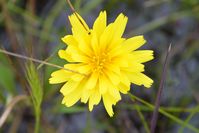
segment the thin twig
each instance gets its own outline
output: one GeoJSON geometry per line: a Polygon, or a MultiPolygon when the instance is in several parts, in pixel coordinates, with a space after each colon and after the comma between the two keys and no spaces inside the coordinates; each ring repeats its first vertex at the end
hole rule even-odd
{"type": "Polygon", "coordinates": [[[155,108],[152,116],[151,125],[151,133],[154,133],[155,131],[155,129],[158,117],[158,112],[160,104],[161,94],[162,96],[163,86],[165,81],[167,69],[168,59],[169,54],[171,50],[171,44],[170,44],[168,49],[167,52],[165,61],[163,66],[163,70],[160,83],[158,90],[158,92],[155,104],[155,108]]]}
{"type": "Polygon", "coordinates": [[[0,53],[2,53],[16,57],[23,59],[28,60],[39,63],[42,63],[49,66],[55,67],[61,69],[63,69],[67,71],[79,74],[86,76],[88,76],[86,74],[78,72],[78,71],[73,70],[62,67],[58,65],[47,62],[33,58],[18,54],[14,53],[4,50],[0,49],[0,53]]]}
{"type": "Polygon", "coordinates": [[[2,127],[10,113],[13,108],[19,101],[27,99],[27,96],[25,95],[20,95],[15,97],[14,97],[8,105],[7,107],[0,118],[0,129],[2,127]]]}

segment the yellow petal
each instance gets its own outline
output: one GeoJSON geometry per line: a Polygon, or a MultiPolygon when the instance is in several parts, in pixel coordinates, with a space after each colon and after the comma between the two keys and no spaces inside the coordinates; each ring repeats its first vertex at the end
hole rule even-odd
{"type": "Polygon", "coordinates": [[[112,117],[114,113],[112,107],[113,104],[114,106],[117,102],[108,92],[104,94],[103,93],[102,99],[103,97],[103,102],[106,110],[110,117],[112,117]]]}
{"type": "Polygon", "coordinates": [[[70,62],[73,62],[74,61],[71,56],[71,54],[69,54],[64,50],[59,50],[58,54],[60,58],[64,59],[70,62]]]}
{"type": "Polygon", "coordinates": [[[94,72],[95,73],[92,73],[87,82],[86,87],[88,89],[92,89],[96,86],[98,79],[98,74],[94,72]]]}
{"type": "Polygon", "coordinates": [[[107,22],[106,18],[107,19],[106,11],[102,11],[102,13],[101,11],[98,17],[95,21],[93,27],[93,29],[96,33],[99,38],[105,29],[106,27],[106,20],[107,22]]]}
{"type": "Polygon", "coordinates": [[[121,71],[120,81],[121,79],[121,81],[117,86],[120,92],[123,92],[121,93],[126,94],[130,89],[130,84],[131,84],[128,78],[125,73],[126,72],[121,71]]]}
{"type": "Polygon", "coordinates": [[[93,51],[95,54],[99,54],[100,53],[99,44],[96,32],[94,30],[92,31],[91,40],[91,46],[93,50],[93,51]]]}
{"type": "Polygon", "coordinates": [[[70,77],[72,74],[71,72],[67,72],[66,70],[60,70],[56,71],[51,74],[51,78],[49,80],[50,84],[55,84],[64,82],[68,81],[70,77]]]}
{"type": "Polygon", "coordinates": [[[68,107],[69,107],[75,104],[81,97],[85,83],[86,80],[84,78],[83,80],[79,82],[75,82],[78,84],[72,83],[71,82],[71,86],[68,86],[65,88],[72,89],[72,91],[68,92],[67,93],[68,89],[67,91],[63,89],[63,91],[61,89],[62,94],[63,92],[64,97],[63,101],[61,102],[64,104],[68,107]],[[72,88],[67,88],[70,87],[72,88]]]}
{"type": "Polygon", "coordinates": [[[118,101],[122,99],[121,98],[119,91],[118,91],[116,86],[112,86],[112,87],[107,90],[109,90],[109,94],[113,97],[114,97],[114,99],[118,101]]]}
{"type": "Polygon", "coordinates": [[[68,95],[66,96],[64,96],[64,98],[62,102],[62,104],[64,104],[68,107],[70,107],[74,105],[80,98],[81,94],[82,91],[78,89],[75,90],[68,95]]]}
{"type": "Polygon", "coordinates": [[[100,94],[102,94],[106,93],[107,89],[109,85],[108,85],[110,81],[107,79],[108,78],[103,75],[100,75],[99,78],[99,90],[100,94]]]}
{"type": "Polygon", "coordinates": [[[113,42],[111,42],[108,46],[109,54],[111,58],[112,56],[112,58],[117,56],[121,56],[123,54],[127,52],[123,50],[121,44],[126,40],[123,38],[118,38],[113,40],[115,41],[113,42]]]}
{"type": "Polygon", "coordinates": [[[113,26],[113,23],[112,23],[108,25],[105,29],[100,38],[100,49],[104,50],[107,46],[107,45],[111,43],[113,36],[115,31],[113,30],[115,30],[113,26]]]}
{"type": "Polygon", "coordinates": [[[136,37],[131,37],[133,38],[128,39],[125,41],[124,41],[122,45],[124,49],[125,49],[130,52],[134,50],[135,50],[143,45],[146,41],[143,36],[134,36],[136,37]]]}
{"type": "MultiPolygon", "coordinates": [[[[73,71],[75,71],[70,73],[76,74],[78,74],[74,72],[79,72],[78,69],[84,65],[85,64],[79,64],[81,63],[77,64],[68,64],[64,65],[64,69],[65,68],[73,71]]],[[[80,73],[81,73],[82,72],[80,72],[80,73]]]]}
{"type": "Polygon", "coordinates": [[[110,71],[112,71],[117,74],[120,75],[120,67],[114,64],[108,64],[105,68],[110,71]]]}
{"type": "Polygon", "coordinates": [[[154,81],[142,73],[128,73],[128,77],[131,82],[137,85],[143,85],[148,88],[151,87],[151,86],[153,82],[154,81]]]}
{"type": "Polygon", "coordinates": [[[127,85],[123,83],[119,83],[118,87],[120,92],[124,94],[128,94],[127,93],[130,89],[130,83],[129,81],[128,85],[127,85]]]}
{"type": "Polygon", "coordinates": [[[90,96],[93,91],[93,90],[84,89],[82,93],[81,100],[81,102],[86,103],[87,103],[88,100],[90,96]]]}
{"type": "Polygon", "coordinates": [[[85,79],[85,75],[80,74],[76,73],[72,75],[71,78],[73,80],[77,82],[81,81],[84,77],[85,79]]]}
{"type": "Polygon", "coordinates": [[[65,50],[67,55],[70,55],[69,58],[70,59],[74,62],[87,62],[88,59],[87,55],[82,52],[82,50],[80,51],[78,47],[79,46],[69,45],[66,50],[65,50]]]}
{"type": "Polygon", "coordinates": [[[115,30],[114,34],[114,38],[121,38],[121,37],[123,34],[126,27],[126,26],[128,19],[128,18],[121,13],[114,22],[114,32],[115,30]]]}
{"type": "Polygon", "coordinates": [[[69,46],[68,46],[66,50],[65,49],[66,55],[65,54],[66,59],[67,59],[72,62],[85,62],[89,59],[88,58],[85,54],[80,51],[79,50],[76,46],[71,45],[69,46]]]}
{"type": "Polygon", "coordinates": [[[67,35],[63,37],[62,40],[62,41],[68,45],[78,45],[78,43],[75,38],[71,35],[67,35]]]}
{"type": "Polygon", "coordinates": [[[97,88],[95,88],[89,99],[89,111],[92,111],[93,110],[93,106],[99,104],[99,103],[101,99],[101,94],[99,93],[99,89],[97,88]]]}
{"type": "Polygon", "coordinates": [[[130,58],[132,61],[136,61],[137,62],[142,63],[152,60],[154,58],[153,55],[153,51],[151,50],[136,50],[138,51],[133,51],[131,54],[130,58]]]}
{"type": "Polygon", "coordinates": [[[105,73],[106,75],[112,83],[112,84],[116,85],[120,83],[120,79],[119,75],[114,72],[109,70],[105,70],[105,73]]]}
{"type": "Polygon", "coordinates": [[[64,68],[70,69],[75,71],[80,67],[84,65],[85,64],[79,64],[81,63],[77,64],[68,64],[64,65],[64,68]]]}
{"type": "Polygon", "coordinates": [[[132,61],[130,62],[129,63],[129,67],[125,67],[121,68],[121,70],[129,72],[143,72],[144,70],[144,65],[133,61],[132,61]]]}
{"type": "Polygon", "coordinates": [[[79,67],[78,70],[78,71],[82,73],[87,74],[91,72],[91,68],[90,65],[83,65],[79,67]]]}
{"type": "Polygon", "coordinates": [[[79,84],[80,83],[72,80],[71,80],[69,81],[63,85],[61,89],[60,90],[61,93],[65,96],[69,94],[77,88],[79,84]]]}
{"type": "Polygon", "coordinates": [[[70,17],[69,15],[69,19],[72,26],[73,30],[75,30],[75,34],[74,32],[75,35],[78,31],[78,29],[80,34],[80,32],[83,33],[88,34],[89,28],[88,26],[81,16],[77,13],[73,13],[70,17]]]}
{"type": "Polygon", "coordinates": [[[86,55],[78,54],[74,54],[73,53],[72,58],[75,62],[81,62],[86,63],[90,60],[89,59],[86,55]]]}
{"type": "Polygon", "coordinates": [[[87,41],[86,43],[85,39],[83,39],[79,38],[79,45],[78,46],[80,51],[86,55],[90,56],[92,52],[92,49],[90,45],[90,41],[87,41]]]}

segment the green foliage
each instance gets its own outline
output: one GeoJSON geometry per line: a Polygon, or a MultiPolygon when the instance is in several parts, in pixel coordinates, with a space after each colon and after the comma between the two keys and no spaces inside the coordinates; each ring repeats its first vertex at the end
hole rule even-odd
{"type": "Polygon", "coordinates": [[[30,88],[30,93],[34,108],[35,112],[36,119],[35,128],[35,133],[38,133],[39,131],[40,120],[41,110],[41,106],[43,95],[43,90],[41,82],[41,79],[39,78],[39,74],[37,70],[32,62],[30,62],[30,63],[26,65],[26,77],[28,81],[30,88]]]}
{"type": "MultiPolygon", "coordinates": [[[[2,54],[0,54],[0,87],[4,88],[4,90],[10,94],[11,95],[12,95],[16,94],[15,81],[15,74],[10,64],[9,63],[8,58],[2,54]]],[[[3,92],[2,91],[0,92],[3,97],[3,92]]]]}
{"type": "Polygon", "coordinates": [[[71,107],[67,107],[64,105],[59,103],[59,104],[56,105],[54,109],[52,109],[53,112],[57,114],[69,114],[78,113],[85,112],[86,108],[84,107],[78,106],[78,105],[71,107]]]}
{"type": "MultiPolygon", "coordinates": [[[[199,131],[199,129],[194,127],[194,126],[191,125],[187,122],[185,122],[177,117],[171,114],[160,108],[159,109],[159,113],[160,113],[168,118],[169,118],[179,124],[184,127],[186,127],[193,131],[194,132],[198,133],[199,131]]],[[[152,109],[156,108],[155,107],[155,106],[144,100],[134,95],[129,93],[130,98],[134,101],[136,100],[147,106],[152,109]]]]}

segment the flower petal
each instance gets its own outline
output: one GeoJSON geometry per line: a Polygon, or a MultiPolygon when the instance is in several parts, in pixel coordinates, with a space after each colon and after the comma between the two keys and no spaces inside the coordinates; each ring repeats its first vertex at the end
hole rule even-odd
{"type": "Polygon", "coordinates": [[[49,80],[50,84],[55,84],[64,82],[68,81],[70,77],[72,74],[71,72],[66,72],[68,71],[61,69],[63,70],[58,70],[54,72],[51,74],[51,78],[49,80]]]}
{"type": "Polygon", "coordinates": [[[127,74],[129,79],[132,83],[133,83],[137,85],[144,85],[145,87],[150,88],[153,82],[153,80],[147,76],[142,73],[129,73],[127,74]]]}
{"type": "Polygon", "coordinates": [[[93,29],[96,33],[98,37],[100,37],[104,30],[105,30],[107,21],[106,19],[107,19],[106,11],[102,11],[102,13],[101,11],[98,17],[95,21],[93,27],[93,29]]]}
{"type": "Polygon", "coordinates": [[[115,30],[114,34],[114,38],[121,38],[121,37],[123,34],[126,27],[126,26],[128,19],[125,15],[121,13],[116,19],[114,22],[114,32],[115,30]]]}
{"type": "Polygon", "coordinates": [[[72,55],[66,52],[68,51],[64,50],[59,50],[58,53],[59,57],[66,60],[66,61],[73,62],[74,61],[71,56],[72,55]]]}
{"type": "Polygon", "coordinates": [[[81,102],[86,103],[87,103],[88,100],[90,96],[93,91],[93,90],[84,89],[81,96],[81,102]]]}
{"type": "Polygon", "coordinates": [[[77,45],[78,43],[75,38],[71,35],[67,35],[63,37],[62,40],[65,44],[70,45],[77,45]]]}
{"type": "Polygon", "coordinates": [[[143,45],[146,41],[143,36],[137,36],[133,37],[129,39],[128,39],[122,43],[123,48],[127,50],[129,52],[133,51],[134,50],[135,50],[143,45]]]}
{"type": "Polygon", "coordinates": [[[117,102],[108,92],[104,94],[103,93],[102,99],[103,97],[103,102],[106,110],[108,113],[110,117],[112,117],[114,113],[112,107],[113,104],[114,106],[117,102]]]}
{"type": "Polygon", "coordinates": [[[79,84],[80,83],[72,80],[71,80],[69,81],[63,85],[61,89],[60,90],[61,93],[65,96],[69,94],[77,88],[79,84]]]}
{"type": "Polygon", "coordinates": [[[94,90],[89,99],[89,111],[92,111],[93,110],[93,106],[99,104],[99,103],[101,99],[101,94],[99,92],[99,88],[98,87],[96,88],[92,90],[94,90]]]}
{"type": "Polygon", "coordinates": [[[75,12],[76,13],[73,13],[70,17],[69,15],[69,19],[73,29],[75,32],[74,34],[76,34],[78,31],[82,33],[86,33],[87,34],[89,30],[89,28],[85,21],[83,19],[79,14],[75,12]]]}
{"type": "Polygon", "coordinates": [[[132,61],[136,61],[137,62],[142,63],[152,60],[154,58],[153,55],[153,51],[151,50],[136,50],[138,51],[133,51],[130,56],[130,58],[132,61]]]}
{"type": "Polygon", "coordinates": [[[100,75],[99,78],[99,90],[100,94],[102,94],[106,93],[107,90],[109,85],[108,85],[110,81],[107,79],[108,78],[103,75],[100,75]]]}
{"type": "Polygon", "coordinates": [[[129,81],[128,85],[127,85],[123,83],[119,83],[118,87],[120,92],[124,94],[128,94],[127,93],[130,89],[130,83],[129,81]]]}
{"type": "Polygon", "coordinates": [[[94,73],[96,72],[92,73],[92,74],[89,78],[87,82],[86,87],[88,89],[92,89],[96,86],[98,79],[98,73],[94,73]]]}
{"type": "Polygon", "coordinates": [[[99,42],[100,45],[100,49],[102,50],[106,50],[104,49],[108,46],[107,45],[111,43],[114,33],[114,28],[113,23],[112,23],[108,25],[105,29],[100,38],[100,44],[99,42]]]}
{"type": "Polygon", "coordinates": [[[81,94],[81,91],[78,89],[75,90],[68,95],[63,98],[62,103],[63,104],[64,104],[68,107],[70,107],[74,105],[80,98],[81,94]]]}

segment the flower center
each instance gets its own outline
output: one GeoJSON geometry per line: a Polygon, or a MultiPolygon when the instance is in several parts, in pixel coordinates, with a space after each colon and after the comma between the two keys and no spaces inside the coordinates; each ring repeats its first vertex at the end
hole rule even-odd
{"type": "Polygon", "coordinates": [[[99,55],[95,55],[92,57],[91,58],[90,64],[92,68],[93,72],[97,72],[102,73],[103,71],[103,70],[107,64],[109,61],[110,63],[110,60],[107,53],[100,53],[99,55]]]}

